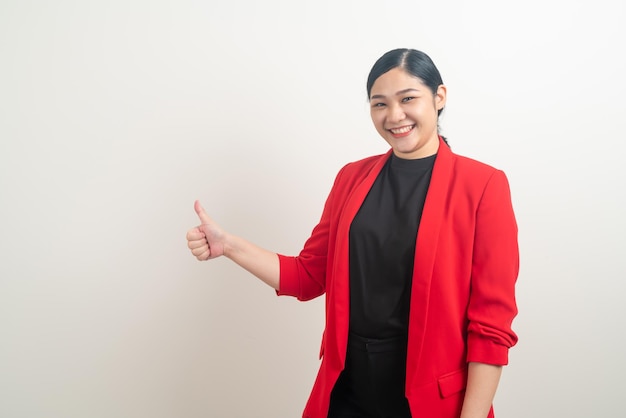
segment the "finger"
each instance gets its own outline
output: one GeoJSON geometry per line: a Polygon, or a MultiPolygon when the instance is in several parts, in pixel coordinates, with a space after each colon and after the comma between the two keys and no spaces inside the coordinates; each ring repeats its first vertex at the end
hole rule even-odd
{"type": "Polygon", "coordinates": [[[210,251],[208,248],[205,252],[195,257],[200,261],[205,261],[209,259],[210,257],[210,251]]]}
{"type": "Polygon", "coordinates": [[[205,244],[205,245],[191,249],[192,254],[197,257],[198,257],[208,252],[209,252],[209,246],[205,244]]]}
{"type": "Polygon", "coordinates": [[[192,250],[208,245],[208,243],[205,238],[201,240],[198,240],[188,241],[188,248],[192,250]]]}
{"type": "Polygon", "coordinates": [[[189,241],[194,241],[199,240],[206,239],[206,235],[198,228],[193,228],[187,232],[186,239],[189,241]]]}
{"type": "Polygon", "coordinates": [[[202,224],[207,224],[211,223],[211,219],[203,208],[198,200],[196,200],[194,204],[194,209],[196,212],[202,224]]]}

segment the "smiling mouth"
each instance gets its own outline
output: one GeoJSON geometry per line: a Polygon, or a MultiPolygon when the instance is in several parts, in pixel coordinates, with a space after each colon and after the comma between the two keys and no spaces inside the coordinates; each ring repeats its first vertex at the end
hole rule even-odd
{"type": "Polygon", "coordinates": [[[387,130],[392,133],[395,136],[404,136],[411,132],[414,129],[415,125],[410,125],[402,127],[390,129],[387,130]]]}

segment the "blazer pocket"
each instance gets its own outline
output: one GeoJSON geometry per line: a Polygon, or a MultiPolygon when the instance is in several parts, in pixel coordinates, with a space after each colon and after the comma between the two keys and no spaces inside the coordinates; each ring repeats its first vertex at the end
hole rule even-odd
{"type": "Polygon", "coordinates": [[[438,386],[440,395],[443,399],[462,391],[466,388],[467,382],[467,368],[463,368],[447,374],[443,375],[438,378],[438,386]]]}

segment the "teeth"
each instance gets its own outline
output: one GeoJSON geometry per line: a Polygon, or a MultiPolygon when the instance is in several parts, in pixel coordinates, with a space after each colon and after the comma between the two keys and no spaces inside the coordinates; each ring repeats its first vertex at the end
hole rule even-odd
{"type": "Polygon", "coordinates": [[[408,132],[412,129],[413,129],[413,126],[408,126],[404,127],[395,129],[390,129],[391,132],[395,134],[400,134],[408,132]]]}

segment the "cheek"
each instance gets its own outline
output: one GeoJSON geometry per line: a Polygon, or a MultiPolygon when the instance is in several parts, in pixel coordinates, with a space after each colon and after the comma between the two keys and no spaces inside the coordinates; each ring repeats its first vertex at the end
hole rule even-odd
{"type": "Polygon", "coordinates": [[[382,129],[383,124],[384,122],[384,118],[378,113],[371,113],[371,118],[374,125],[378,130],[382,129]]]}

